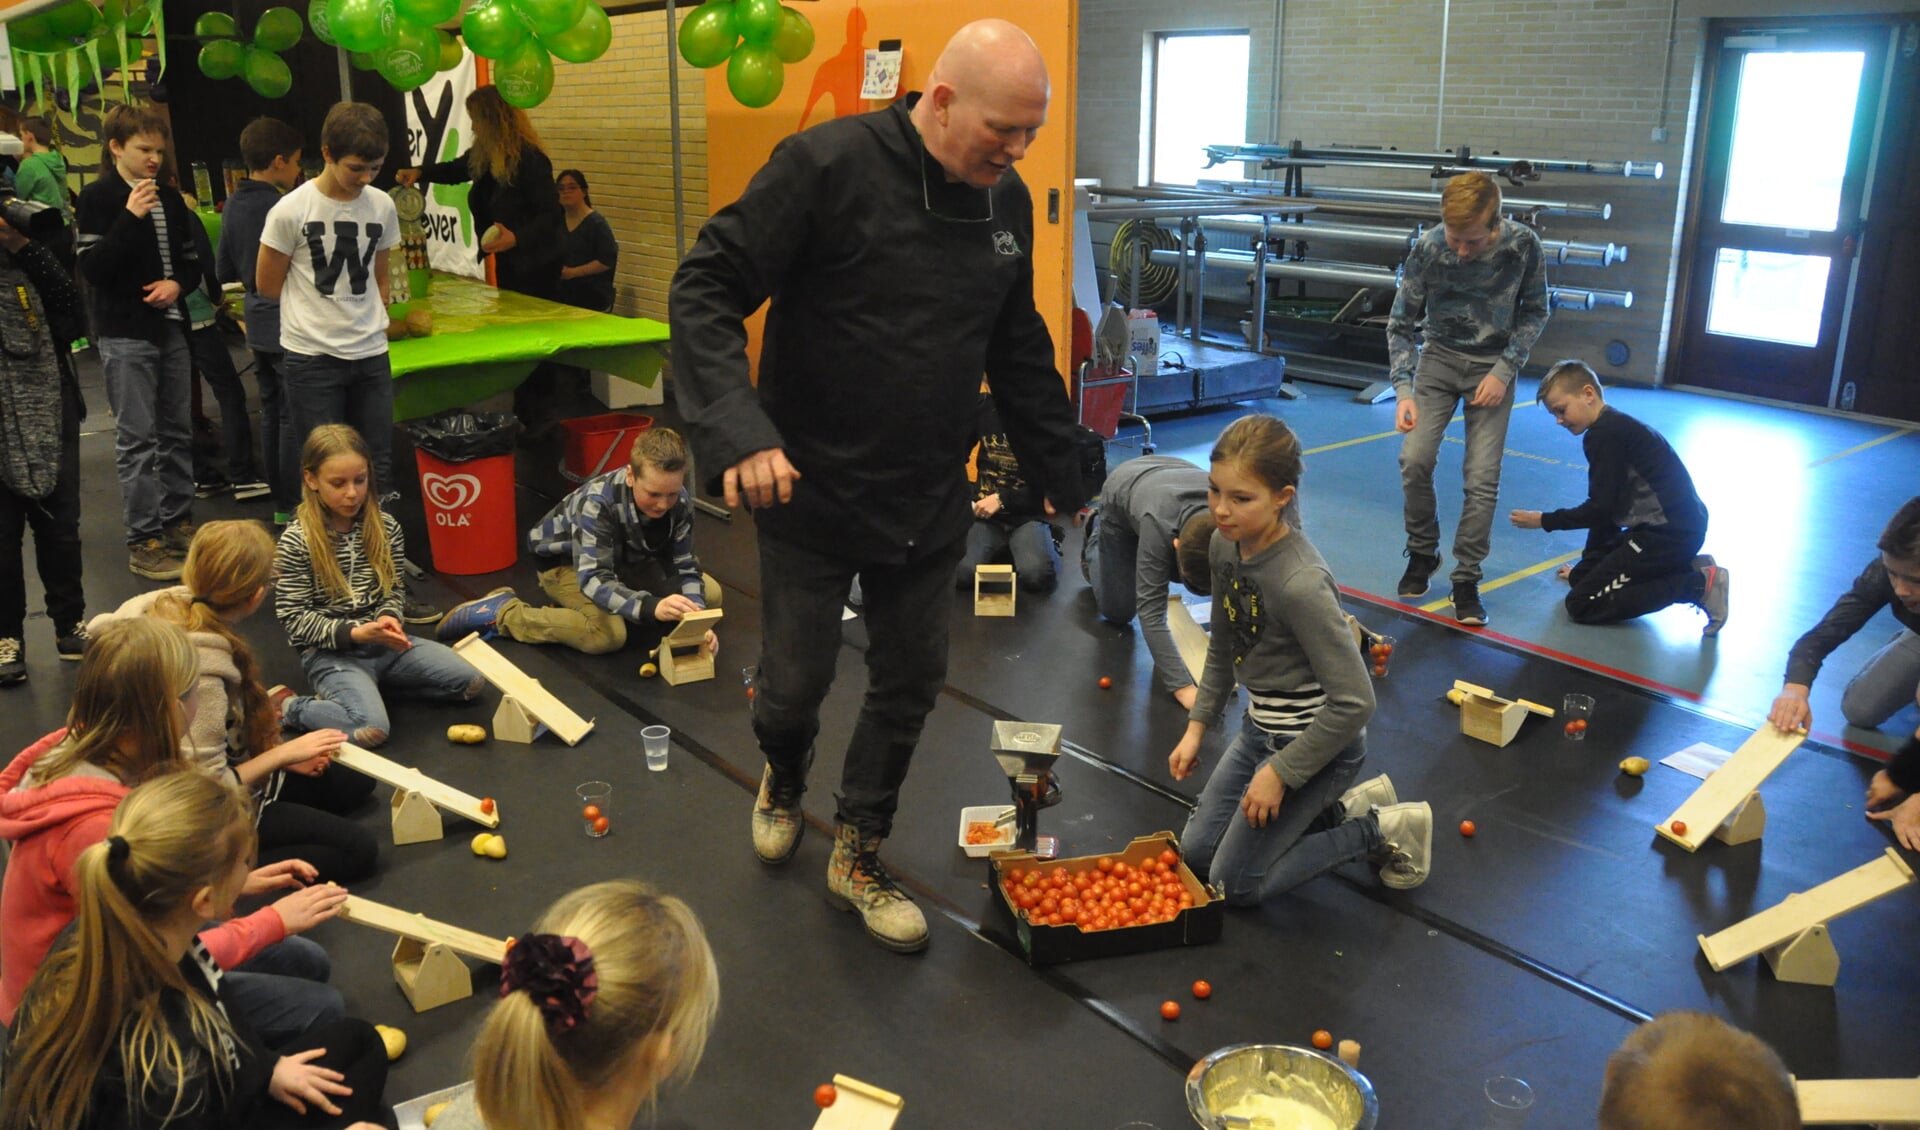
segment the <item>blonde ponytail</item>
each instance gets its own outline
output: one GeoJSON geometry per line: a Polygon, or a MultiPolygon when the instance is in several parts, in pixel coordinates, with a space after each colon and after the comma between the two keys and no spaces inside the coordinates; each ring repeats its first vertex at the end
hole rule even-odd
{"type": "Polygon", "coordinates": [[[93,636],[82,660],[67,720],[68,736],[35,767],[35,778],[42,783],[65,776],[83,762],[106,769],[124,784],[134,785],[159,768],[180,762],[180,737],[175,705],[195,688],[199,674],[198,655],[182,628],[157,617],[113,621],[93,636]],[[121,738],[130,734],[138,738],[133,751],[123,749],[121,738]]]}
{"type": "Polygon", "coordinates": [[[240,702],[244,748],[238,752],[246,756],[257,755],[279,744],[279,726],[258,675],[258,662],[245,638],[236,632],[226,617],[250,603],[272,580],[275,544],[265,527],[257,521],[226,520],[210,522],[200,527],[189,548],[182,579],[189,592],[189,600],[170,592],[155,600],[154,612],[190,631],[216,634],[227,642],[240,678],[240,702]]]}

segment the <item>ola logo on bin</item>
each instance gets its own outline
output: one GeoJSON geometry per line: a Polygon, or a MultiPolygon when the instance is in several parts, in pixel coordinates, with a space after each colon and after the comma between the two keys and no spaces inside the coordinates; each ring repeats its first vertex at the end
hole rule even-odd
{"type": "Polygon", "coordinates": [[[421,476],[422,484],[427,500],[440,512],[433,515],[434,523],[443,526],[469,526],[468,515],[464,513],[454,514],[449,511],[464,511],[479,501],[482,493],[482,486],[479,478],[471,474],[442,475],[435,473],[426,473],[421,476]]]}

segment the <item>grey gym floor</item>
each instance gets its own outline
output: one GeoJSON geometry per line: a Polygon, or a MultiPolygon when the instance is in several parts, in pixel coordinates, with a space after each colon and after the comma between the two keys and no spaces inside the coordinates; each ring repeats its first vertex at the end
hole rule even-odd
{"type": "MultiPolygon", "coordinates": [[[[1917,723],[1910,710],[1876,734],[1840,729],[1836,702],[1847,675],[1895,629],[1885,615],[1834,656],[1815,689],[1816,737],[1768,783],[1769,831],[1760,843],[1680,853],[1650,832],[1695,783],[1665,767],[1634,784],[1613,771],[1627,753],[1657,758],[1699,740],[1733,749],[1765,715],[1789,646],[1865,563],[1884,519],[1914,487],[1915,429],[1670,392],[1616,389],[1613,402],[1663,429],[1692,468],[1715,518],[1707,548],[1734,571],[1732,620],[1718,642],[1701,641],[1699,613],[1678,607],[1624,628],[1581,629],[1566,622],[1550,567],[1492,586],[1578,549],[1578,538],[1497,526],[1487,572],[1492,628],[1477,634],[1389,599],[1403,564],[1391,408],[1355,404],[1342,389],[1302,384],[1306,398],[1155,420],[1157,450],[1203,462],[1212,438],[1240,410],[1276,411],[1296,427],[1309,451],[1304,489],[1307,528],[1368,623],[1401,639],[1370,735],[1370,765],[1436,809],[1434,878],[1414,893],[1384,893],[1359,869],[1336,873],[1255,911],[1229,911],[1223,939],[1211,945],[1033,970],[988,939],[986,872],[954,847],[959,807],[1003,801],[1007,784],[986,751],[994,719],[1062,722],[1071,751],[1059,764],[1065,801],[1041,818],[1069,855],[1109,851],[1141,833],[1181,828],[1197,779],[1175,787],[1163,764],[1183,721],[1172,700],[1149,691],[1148,659],[1135,634],[1100,623],[1072,565],[1051,598],[1022,597],[1014,620],[978,619],[957,593],[949,686],[930,720],[886,855],[930,912],[934,944],[920,957],[888,955],[819,898],[839,757],[859,705],[865,628],[850,620],[807,807],[814,825],[793,864],[769,871],[750,857],[745,826],[758,764],[737,671],[757,655],[758,583],[750,518],[697,520],[701,560],[728,588],[719,679],[673,688],[635,676],[636,652],[597,659],[503,642],[502,651],[597,725],[581,744],[449,746],[446,724],[490,719],[495,696],[463,708],[402,705],[386,754],[501,803],[507,859],[477,859],[457,818],[442,841],[383,850],[382,872],[359,893],[494,935],[518,934],[558,891],[601,878],[635,873],[689,899],[707,924],[722,966],[722,1018],[695,1080],[663,1096],[658,1125],[811,1124],[811,1087],[842,1071],[905,1095],[904,1127],[1185,1125],[1185,1068],[1212,1049],[1240,1041],[1303,1042],[1316,1027],[1359,1040],[1389,1127],[1465,1127],[1476,1114],[1482,1078],[1517,1073],[1537,1088],[1536,1126],[1590,1125],[1604,1057],[1639,1018],[1673,1007],[1706,1008],[1763,1034],[1804,1078],[1912,1075],[1917,1048],[1905,1021],[1920,975],[1889,943],[1920,926],[1911,895],[1897,895],[1835,921],[1832,935],[1845,960],[1833,989],[1777,983],[1757,960],[1714,974],[1693,941],[1880,854],[1890,841],[1858,811],[1873,762],[1842,747],[1887,747],[1917,723]],[[1576,689],[1600,700],[1584,747],[1535,722],[1506,750],[1464,740],[1441,694],[1457,677],[1544,702],[1576,689]],[[581,835],[572,786],[593,777],[614,783],[614,834],[596,842],[581,835]],[[675,727],[674,763],[663,775],[642,768],[637,729],[656,720],[675,727]],[[1178,1023],[1158,1018],[1161,999],[1186,1005],[1178,1023]],[[1186,993],[1198,977],[1216,985],[1205,1004],[1186,993]],[[1452,831],[1466,817],[1480,825],[1473,841],[1452,831]]],[[[317,929],[354,1012],[411,1034],[387,1091],[392,1102],[455,1083],[498,973],[475,968],[475,998],[415,1016],[391,982],[387,937],[347,923],[317,929]]],[[[89,605],[107,609],[147,586],[125,570],[105,400],[93,362],[83,368],[94,414],[83,442],[89,605]]],[[[1500,509],[1570,506],[1585,493],[1579,449],[1531,400],[1527,382],[1512,428],[1500,509]]],[[[30,580],[29,684],[6,691],[0,744],[16,750],[62,722],[74,667],[58,663],[30,580]]],[[[527,527],[566,489],[551,448],[521,453],[517,526],[527,527]]],[[[432,576],[423,592],[444,607],[503,583],[534,589],[526,566],[493,577],[432,576]]],[[[265,615],[245,626],[272,680],[298,681],[298,663],[265,615]]],[[[1459,489],[1457,444],[1446,446],[1438,483],[1449,538],[1459,489]]],[[[269,516],[266,505],[219,499],[196,506],[196,518],[269,516]]],[[[430,560],[413,488],[400,511],[417,559],[430,560]]],[[[386,844],[384,788],[362,816],[386,844]]],[[[1115,461],[1138,452],[1138,428],[1111,447],[1115,461]]]]}

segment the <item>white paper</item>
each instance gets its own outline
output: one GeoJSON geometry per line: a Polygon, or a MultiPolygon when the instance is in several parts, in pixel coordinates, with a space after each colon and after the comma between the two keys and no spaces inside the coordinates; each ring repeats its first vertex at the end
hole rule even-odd
{"type": "Polygon", "coordinates": [[[1182,601],[1196,624],[1204,628],[1210,628],[1210,620],[1212,603],[1210,599],[1197,602],[1182,601]]]}
{"type": "Polygon", "coordinates": [[[867,49],[864,56],[864,72],[861,99],[885,100],[894,98],[898,92],[903,52],[898,50],[886,51],[867,49]]]}
{"type": "Polygon", "coordinates": [[[1704,780],[1721,767],[1730,756],[1731,752],[1701,741],[1661,759],[1661,763],[1698,778],[1704,780]]]}

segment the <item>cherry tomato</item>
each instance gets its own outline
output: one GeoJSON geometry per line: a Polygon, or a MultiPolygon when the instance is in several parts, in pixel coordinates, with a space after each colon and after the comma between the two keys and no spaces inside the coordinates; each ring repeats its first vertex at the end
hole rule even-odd
{"type": "Polygon", "coordinates": [[[1160,1013],[1163,1019],[1169,1021],[1174,1021],[1179,1019],[1181,1012],[1181,1007],[1177,1001],[1167,1000],[1160,1005],[1160,1013]]]}
{"type": "Polygon", "coordinates": [[[594,818],[592,822],[593,831],[595,835],[604,835],[610,827],[610,823],[608,818],[603,815],[594,818]]]}
{"type": "Polygon", "coordinates": [[[489,797],[481,798],[479,807],[481,812],[486,815],[492,815],[496,809],[496,804],[493,798],[489,797]]]}
{"type": "Polygon", "coordinates": [[[1193,996],[1197,999],[1208,999],[1212,993],[1212,987],[1208,981],[1200,980],[1194,982],[1191,988],[1193,996]]]}
{"type": "Polygon", "coordinates": [[[1115,868],[1115,862],[1109,857],[1099,857],[1096,865],[1099,871],[1106,873],[1112,872],[1115,868]]]}
{"type": "Polygon", "coordinates": [[[600,818],[602,815],[602,811],[598,806],[589,804],[583,808],[582,813],[583,819],[590,821],[600,818]]]}
{"type": "Polygon", "coordinates": [[[1676,820],[1671,823],[1670,828],[1674,835],[1683,836],[1687,833],[1687,826],[1684,821],[1680,821],[1676,820]]]}
{"type": "Polygon", "coordinates": [[[1472,838],[1476,833],[1477,827],[1473,820],[1463,820],[1459,827],[1460,834],[1464,837],[1472,838]]]}
{"type": "Polygon", "coordinates": [[[1570,736],[1577,734],[1579,730],[1577,721],[1568,721],[1564,727],[1564,733],[1570,736]]]}
{"type": "Polygon", "coordinates": [[[823,1108],[831,1107],[837,1100],[837,1088],[831,1083],[818,1085],[814,1093],[814,1100],[817,1106],[823,1108]]]}
{"type": "Polygon", "coordinates": [[[1324,1050],[1332,1047],[1334,1042],[1331,1033],[1326,1030],[1317,1030],[1313,1033],[1311,1041],[1314,1048],[1324,1050]]]}
{"type": "Polygon", "coordinates": [[[1586,719],[1576,719],[1571,723],[1578,732],[1585,732],[1589,727],[1589,721],[1586,719]]]}
{"type": "Polygon", "coordinates": [[[1099,685],[1102,690],[1112,688],[1112,678],[1103,675],[1099,680],[1099,685]]]}
{"type": "Polygon", "coordinates": [[[1372,669],[1372,673],[1377,677],[1382,677],[1386,675],[1387,671],[1387,666],[1383,663],[1376,663],[1372,669]]]}
{"type": "Polygon", "coordinates": [[[1159,861],[1164,865],[1171,868],[1178,864],[1179,860],[1178,854],[1173,850],[1169,848],[1162,851],[1159,856],[1159,861]]]}

